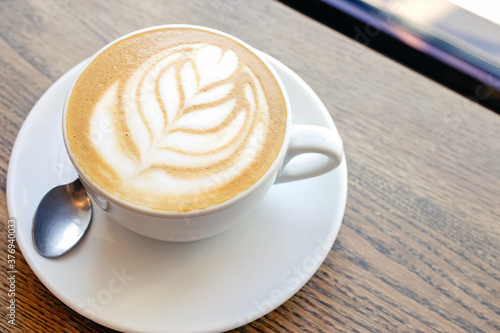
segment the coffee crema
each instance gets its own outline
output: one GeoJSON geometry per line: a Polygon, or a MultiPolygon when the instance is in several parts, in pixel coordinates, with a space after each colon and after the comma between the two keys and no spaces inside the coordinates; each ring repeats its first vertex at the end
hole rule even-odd
{"type": "Polygon", "coordinates": [[[247,189],[261,178],[277,157],[284,139],[287,114],[286,106],[281,89],[269,69],[248,49],[229,38],[207,31],[189,28],[165,28],[144,32],[116,42],[96,57],[83,72],[76,82],[68,102],[66,117],[66,131],[70,149],[78,165],[95,183],[108,192],[130,203],[162,211],[181,212],[203,209],[227,201],[247,189]]]}

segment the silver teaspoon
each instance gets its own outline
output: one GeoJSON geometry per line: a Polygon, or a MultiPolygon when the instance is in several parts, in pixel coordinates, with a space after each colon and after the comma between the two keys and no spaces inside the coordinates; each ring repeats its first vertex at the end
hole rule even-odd
{"type": "Polygon", "coordinates": [[[47,192],[40,202],[34,216],[32,228],[32,236],[35,247],[39,254],[45,257],[50,258],[58,257],[64,254],[74,247],[82,238],[91,222],[92,216],[92,203],[79,178],[74,181],[74,182],[56,187],[47,192]]]}

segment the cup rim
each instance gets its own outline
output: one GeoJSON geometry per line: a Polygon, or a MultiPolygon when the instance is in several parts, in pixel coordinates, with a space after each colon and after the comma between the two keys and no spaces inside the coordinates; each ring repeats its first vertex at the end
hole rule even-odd
{"type": "Polygon", "coordinates": [[[222,31],[207,27],[197,25],[183,24],[164,24],[141,29],[131,32],[112,41],[103,47],[90,57],[86,61],[83,66],[78,72],[69,89],[66,96],[63,111],[62,123],[63,137],[64,144],[69,157],[79,176],[83,182],[99,195],[109,202],[130,211],[144,215],[163,218],[182,218],[209,215],[224,210],[237,203],[242,201],[249,196],[273,177],[279,169],[285,157],[290,139],[291,115],[291,109],[288,95],[283,82],[268,60],[264,58],[263,53],[236,37],[222,31]],[[92,180],[90,176],[85,173],[77,162],[70,148],[66,130],[66,116],[68,103],[74,87],[81,75],[94,60],[103,52],[116,43],[129,37],[153,30],[173,29],[182,28],[206,31],[214,33],[231,39],[247,49],[257,57],[267,68],[271,72],[279,87],[284,98],[287,114],[284,139],[279,152],[273,162],[264,174],[254,183],[250,187],[231,198],[218,204],[204,208],[183,212],[167,211],[139,205],[122,199],[106,190],[92,180]]]}

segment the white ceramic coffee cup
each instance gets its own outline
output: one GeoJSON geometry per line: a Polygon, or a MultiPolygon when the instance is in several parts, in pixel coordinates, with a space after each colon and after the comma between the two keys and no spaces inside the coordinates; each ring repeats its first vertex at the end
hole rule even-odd
{"type": "Polygon", "coordinates": [[[284,140],[278,156],[264,175],[248,189],[223,203],[203,209],[183,213],[162,211],[140,206],[127,202],[108,192],[93,181],[82,169],[75,160],[69,145],[66,132],[66,115],[69,98],[77,79],[72,83],[65,103],[63,117],[63,133],[65,146],[71,161],[75,167],[84,186],[89,194],[101,209],[105,210],[110,217],[132,231],[155,239],[171,241],[189,241],[207,238],[222,232],[241,221],[263,198],[271,187],[276,184],[308,178],[320,175],[335,169],[341,162],[343,157],[343,148],[342,141],[336,132],[326,128],[310,125],[299,125],[291,124],[291,109],[288,97],[283,83],[274,69],[260,53],[244,42],[226,33],[209,28],[191,25],[162,25],[148,28],[133,32],[110,43],[95,54],[86,64],[77,76],[78,78],[92,60],[113,44],[125,38],[151,30],[170,28],[190,28],[208,31],[230,38],[254,53],[264,63],[274,76],[280,87],[285,100],[287,109],[287,120],[284,140]],[[306,155],[302,156],[300,163],[288,163],[295,157],[304,154],[321,154],[327,158],[319,159],[306,155]]]}

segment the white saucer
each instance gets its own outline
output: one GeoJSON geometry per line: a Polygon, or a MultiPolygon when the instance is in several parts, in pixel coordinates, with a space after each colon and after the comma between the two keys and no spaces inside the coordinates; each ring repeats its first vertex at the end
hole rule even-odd
{"type": "MultiPolygon", "coordinates": [[[[334,171],[316,178],[274,186],[265,199],[244,222],[217,236],[205,240],[187,243],[171,243],[152,240],[131,232],[108,218],[94,204],[94,219],[88,233],[81,243],[68,254],[58,259],[47,259],[40,256],[33,247],[31,235],[32,216],[38,203],[46,191],[55,186],[75,179],[76,175],[63,146],[61,124],[63,104],[67,90],[81,64],[68,72],[52,85],[33,108],[20,131],[12,152],[8,173],[7,196],[10,217],[17,220],[17,242],[27,262],[38,277],[53,294],[75,311],[107,327],[127,332],[217,332],[229,330],[246,324],[270,312],[294,295],[312,276],[326,257],[338,233],[345,208],[347,191],[347,170],[345,161],[334,171]]],[[[283,64],[269,57],[271,63],[283,80],[291,100],[294,123],[312,124],[335,128],[330,116],[319,99],[304,81],[283,64]]]]}

